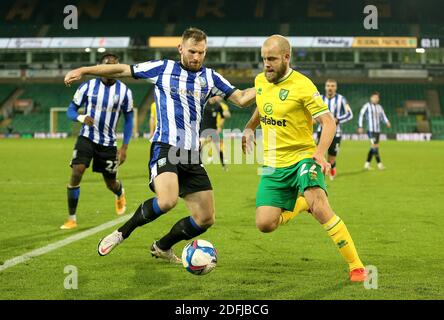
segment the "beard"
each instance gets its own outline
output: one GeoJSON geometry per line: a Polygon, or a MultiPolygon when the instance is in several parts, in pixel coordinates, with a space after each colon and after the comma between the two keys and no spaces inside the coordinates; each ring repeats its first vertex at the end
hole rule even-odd
{"type": "Polygon", "coordinates": [[[267,69],[264,69],[265,76],[268,82],[272,83],[276,83],[277,82],[285,75],[286,69],[286,65],[283,61],[282,64],[277,68],[273,68],[272,71],[267,71],[267,69]]]}
{"type": "Polygon", "coordinates": [[[185,67],[186,68],[191,71],[197,71],[202,67],[202,63],[196,62],[198,63],[191,63],[184,55],[182,60],[185,67]]]}

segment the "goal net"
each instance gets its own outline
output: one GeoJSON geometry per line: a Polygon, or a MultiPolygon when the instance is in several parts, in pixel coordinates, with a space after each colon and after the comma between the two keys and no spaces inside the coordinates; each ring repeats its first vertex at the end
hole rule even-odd
{"type": "MultiPolygon", "coordinates": [[[[61,133],[65,132],[71,135],[77,135],[80,131],[81,127],[81,123],[68,119],[66,114],[67,108],[62,108],[58,107],[56,108],[50,108],[50,115],[49,119],[50,123],[49,126],[51,134],[57,133],[61,133]]],[[[133,128],[133,137],[137,137],[139,132],[138,127],[138,109],[134,107],[133,128]]],[[[122,120],[123,116],[120,116],[116,129],[116,134],[119,139],[123,133],[124,120],[122,120]]],[[[83,114],[84,108],[79,108],[79,114],[83,114]]]]}

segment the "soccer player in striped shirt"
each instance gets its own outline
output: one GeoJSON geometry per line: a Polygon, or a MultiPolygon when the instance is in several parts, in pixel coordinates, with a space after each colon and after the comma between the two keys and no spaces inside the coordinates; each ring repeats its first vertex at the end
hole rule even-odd
{"type": "MultiPolygon", "coordinates": [[[[327,160],[331,165],[330,179],[333,180],[336,175],[336,158],[339,151],[341,140],[341,124],[351,120],[353,118],[353,114],[351,109],[345,97],[338,93],[337,92],[337,81],[333,79],[328,79],[325,84],[325,95],[322,95],[322,99],[326,104],[335,119],[336,125],[336,133],[331,144],[328,149],[328,158],[327,160]]],[[[322,133],[322,127],[323,126],[319,125],[317,130],[318,142],[322,133]]]]}
{"type": "Polygon", "coordinates": [[[256,196],[256,226],[262,232],[268,233],[278,229],[283,212],[295,210],[296,195],[303,195],[310,208],[312,216],[319,222],[335,244],[349,268],[349,279],[354,282],[365,281],[367,274],[359,257],[352,238],[345,224],[331,208],[327,196],[324,173],[328,172],[330,165],[325,159],[325,154],[335,135],[336,127],[334,119],[311,80],[302,74],[290,68],[291,50],[289,41],[283,36],[273,35],[264,42],[261,52],[265,70],[255,78],[256,98],[257,109],[247,124],[242,141],[243,149],[250,150],[248,142],[252,140],[256,127],[260,124],[263,132],[264,164],[263,171],[256,196]],[[317,147],[313,138],[312,118],[318,120],[323,126],[323,133],[317,147]]]}
{"type": "Polygon", "coordinates": [[[381,128],[380,123],[382,121],[386,124],[387,128],[392,127],[384,111],[383,107],[379,104],[380,98],[379,92],[374,92],[370,97],[370,101],[363,106],[360,111],[358,125],[358,132],[362,134],[364,131],[363,127],[364,119],[366,119],[367,125],[367,129],[368,135],[370,139],[371,145],[367,158],[367,160],[364,165],[364,169],[367,170],[373,169],[370,166],[371,161],[373,156],[375,156],[377,163],[377,168],[384,171],[385,167],[381,161],[379,150],[379,141],[381,128]]]}
{"type": "Polygon", "coordinates": [[[213,96],[220,96],[239,106],[247,106],[254,102],[255,89],[238,90],[214,70],[203,66],[207,45],[207,35],[197,28],[189,28],[183,32],[181,43],[178,47],[181,61],[157,60],[136,64],[131,66],[126,64],[86,67],[70,71],[64,78],[67,85],[87,74],[117,78],[132,76],[137,79],[143,79],[155,85],[155,93],[157,124],[152,141],[149,164],[150,178],[150,187],[156,195],[142,203],[128,222],[100,241],[97,252],[101,255],[106,255],[131,234],[134,229],[153,221],[176,206],[179,197],[183,198],[187,208],[191,214],[179,220],[165,236],[151,245],[151,255],[162,258],[174,263],[181,263],[180,259],[173,253],[172,246],[182,240],[189,240],[205,232],[214,222],[214,196],[209,178],[201,162],[199,151],[199,131],[203,110],[209,98],[213,96]]]}
{"type": "MultiPolygon", "coordinates": [[[[61,227],[61,229],[72,229],[77,227],[76,211],[80,193],[80,182],[85,171],[93,159],[93,171],[102,173],[106,185],[115,195],[116,214],[121,215],[126,211],[126,200],[121,181],[117,180],[117,167],[125,162],[128,145],[131,138],[133,126],[133,102],[131,90],[123,83],[117,80],[103,77],[89,80],[80,85],[67,111],[68,118],[82,123],[82,127],[79,136],[75,145],[71,162],[72,172],[70,182],[67,189],[68,199],[69,218],[61,227]],[[125,122],[123,144],[118,152],[117,146],[115,129],[121,112],[124,116],[125,122]],[[78,109],[83,105],[86,111],[84,115],[78,115],[78,109]]],[[[118,65],[118,56],[111,54],[105,54],[101,59],[100,63],[104,65],[118,65]]]]}

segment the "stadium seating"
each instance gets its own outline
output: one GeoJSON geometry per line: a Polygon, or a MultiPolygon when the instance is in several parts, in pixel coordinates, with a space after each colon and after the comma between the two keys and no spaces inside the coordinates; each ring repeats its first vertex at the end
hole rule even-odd
{"type": "Polygon", "coordinates": [[[8,98],[15,89],[17,86],[13,84],[1,84],[0,87],[0,105],[8,98]]]}
{"type": "Polygon", "coordinates": [[[444,117],[442,116],[434,116],[436,117],[432,117],[431,121],[432,131],[434,133],[440,134],[444,134],[444,117]]]}
{"type": "Polygon", "coordinates": [[[190,0],[186,1],[153,1],[151,9],[131,13],[136,6],[146,6],[149,2],[133,0],[126,1],[108,0],[98,3],[83,1],[35,1],[28,12],[21,10],[24,2],[12,0],[5,0],[0,2],[0,10],[3,14],[0,20],[0,37],[65,36],[119,36],[142,37],[153,35],[180,35],[185,27],[195,25],[203,28],[211,35],[231,36],[242,35],[263,35],[275,33],[306,36],[356,36],[356,30],[361,30],[366,35],[397,36],[410,35],[414,33],[410,28],[409,23],[416,18],[419,27],[418,31],[422,36],[437,37],[443,34],[441,19],[442,6],[428,2],[411,2],[407,5],[401,0],[394,1],[390,4],[381,2],[382,6],[388,6],[385,15],[382,11],[377,30],[365,30],[362,25],[363,14],[362,9],[368,1],[342,0],[340,6],[333,1],[305,0],[296,1],[284,0],[278,2],[253,0],[246,1],[226,0],[216,3],[216,9],[211,1],[190,0]],[[63,27],[63,7],[68,4],[79,6],[79,30],[68,30],[63,27]],[[394,7],[406,7],[418,16],[406,16],[395,13],[394,7]],[[321,9],[326,15],[315,8],[319,3],[321,9]]]}
{"type": "MultiPolygon", "coordinates": [[[[437,86],[425,84],[345,84],[339,83],[338,91],[347,98],[354,114],[354,119],[343,125],[343,132],[352,133],[356,132],[360,108],[367,102],[370,94],[374,91],[379,91],[381,95],[381,102],[392,125],[390,129],[382,126],[383,132],[389,133],[404,132],[408,133],[417,131],[417,117],[404,113],[404,101],[409,100],[425,100],[425,91],[430,88],[438,90],[442,108],[444,104],[444,89],[437,86]]],[[[53,107],[67,107],[71,101],[75,88],[68,88],[61,84],[47,83],[21,85],[25,92],[19,97],[33,99],[35,107],[33,112],[29,115],[15,114],[12,124],[15,132],[49,132],[49,110],[53,107]]],[[[241,109],[231,105],[232,118],[226,120],[225,128],[231,129],[244,127],[251,115],[252,109],[241,109]]],[[[153,88],[144,83],[130,83],[129,85],[133,92],[135,107],[141,108],[143,102],[153,88]]],[[[432,117],[430,123],[432,132],[444,132],[444,121],[442,117],[432,117]]],[[[0,89],[0,100],[4,99],[19,85],[11,84],[1,84],[0,89]]],[[[58,126],[59,131],[71,131],[71,123],[64,117],[59,117],[58,126]]],[[[139,126],[139,132],[149,132],[149,117],[147,116],[139,126]]],[[[252,84],[237,84],[238,88],[245,88],[252,84]]],[[[322,91],[324,83],[318,83],[317,87],[322,91]]],[[[122,122],[118,126],[121,128],[122,122]]]]}
{"type": "MultiPolygon", "coordinates": [[[[383,126],[382,130],[387,133],[406,132],[415,132],[417,128],[416,116],[399,115],[399,110],[403,110],[404,100],[425,100],[425,90],[434,86],[421,84],[340,84],[338,91],[347,98],[354,114],[354,119],[343,125],[343,132],[352,133],[356,132],[360,108],[367,102],[370,94],[377,89],[381,94],[381,102],[392,125],[392,129],[388,129],[383,126]]],[[[25,91],[20,98],[29,98],[34,100],[35,111],[28,115],[18,114],[14,116],[13,125],[15,132],[49,131],[49,110],[53,107],[67,107],[70,102],[75,89],[66,87],[61,84],[48,84],[40,83],[22,85],[25,91]]],[[[241,109],[231,105],[232,118],[226,120],[225,128],[231,129],[244,127],[251,115],[252,109],[241,109]]],[[[139,108],[152,88],[145,83],[131,83],[129,85],[133,92],[135,106],[139,108]]],[[[435,117],[431,119],[432,132],[443,131],[444,121],[442,117],[435,117]]],[[[1,85],[0,98],[15,88],[16,84],[1,85]]],[[[71,126],[64,116],[59,118],[58,130],[63,130],[71,126]]],[[[139,132],[149,132],[149,117],[146,117],[139,127],[139,132]]],[[[439,89],[441,102],[444,102],[444,89],[439,89]]],[[[251,84],[239,84],[239,88],[247,87],[251,84]]],[[[323,83],[316,84],[322,92],[323,83]]]]}

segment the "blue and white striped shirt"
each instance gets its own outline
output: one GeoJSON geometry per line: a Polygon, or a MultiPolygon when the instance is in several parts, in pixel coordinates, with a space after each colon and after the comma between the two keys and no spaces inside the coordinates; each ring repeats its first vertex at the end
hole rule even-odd
{"type": "Polygon", "coordinates": [[[139,79],[145,79],[149,82],[155,84],[155,97],[157,116],[157,125],[151,142],[162,142],[180,148],[188,150],[199,150],[199,131],[204,108],[209,98],[217,95],[227,99],[236,89],[225,79],[219,74],[212,69],[203,67],[199,70],[195,72],[186,70],[180,62],[164,59],[166,60],[155,60],[137,64],[131,66],[131,71],[134,78],[139,79]]]}
{"type": "MultiPolygon", "coordinates": [[[[341,132],[341,128],[340,124],[347,122],[353,118],[353,114],[351,109],[346,105],[348,104],[346,98],[340,94],[336,94],[336,95],[330,98],[322,94],[322,99],[327,105],[331,113],[333,114],[334,118],[338,120],[338,123],[336,127],[336,136],[340,136],[341,132]]],[[[317,131],[319,132],[322,130],[322,126],[318,125],[317,131]]]]}
{"type": "Polygon", "coordinates": [[[116,146],[116,135],[115,131],[121,111],[127,113],[133,111],[133,100],[131,90],[123,83],[117,80],[113,85],[107,86],[98,78],[95,78],[83,83],[77,90],[73,99],[73,103],[80,107],[84,104],[86,109],[85,115],[91,116],[94,120],[94,124],[93,128],[83,123],[80,133],[80,135],[88,138],[95,143],[105,146],[116,146]]]}
{"type": "Polygon", "coordinates": [[[359,128],[363,127],[364,118],[366,118],[368,126],[367,130],[371,132],[380,132],[381,130],[380,123],[381,119],[386,125],[389,121],[381,105],[379,104],[373,104],[369,102],[362,107],[360,112],[358,124],[359,128]]]}

